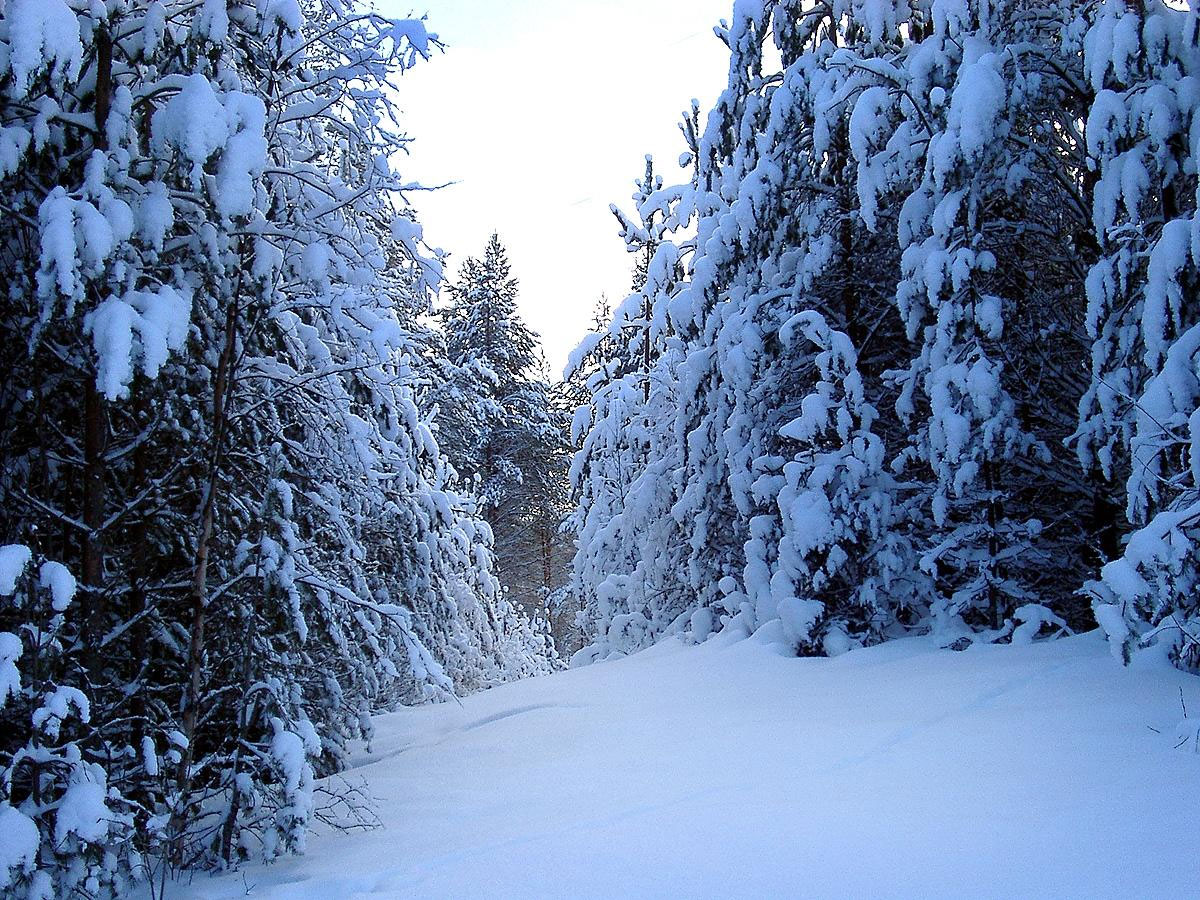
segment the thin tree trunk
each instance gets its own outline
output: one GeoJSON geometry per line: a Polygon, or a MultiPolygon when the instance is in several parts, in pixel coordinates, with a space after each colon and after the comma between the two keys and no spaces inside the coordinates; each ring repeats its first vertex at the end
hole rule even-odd
{"type": "Polygon", "coordinates": [[[649,270],[654,250],[654,242],[650,241],[646,247],[646,274],[642,288],[643,296],[643,307],[642,311],[643,325],[643,404],[648,404],[650,393],[650,373],[652,360],[650,331],[651,323],[651,302],[646,290],[648,283],[649,270]]]}
{"type": "MultiPolygon", "coordinates": [[[[231,299],[226,318],[224,347],[219,361],[214,385],[212,445],[207,482],[203,499],[189,595],[191,610],[190,639],[186,669],[187,675],[182,714],[181,730],[187,742],[179,764],[178,775],[180,798],[173,817],[173,831],[177,838],[182,838],[191,768],[195,757],[195,741],[202,679],[207,603],[207,571],[216,507],[227,417],[226,406],[235,351],[239,309],[236,299],[231,299]]],[[[182,850],[181,842],[175,849],[177,859],[182,850]]]]}
{"type": "MultiPolygon", "coordinates": [[[[107,447],[107,423],[103,400],[96,387],[95,379],[88,376],[84,390],[84,467],[82,509],[82,520],[87,529],[82,548],[82,582],[87,590],[88,604],[85,620],[85,635],[88,647],[97,652],[105,623],[105,607],[102,594],[104,575],[104,546],[101,532],[106,502],[106,463],[104,457],[107,447]]],[[[94,114],[96,129],[95,145],[100,149],[107,148],[106,125],[111,102],[112,42],[107,30],[102,28],[97,37],[97,76],[94,114]]]]}
{"type": "Polygon", "coordinates": [[[984,463],[985,486],[988,493],[987,508],[988,534],[988,546],[990,574],[988,581],[988,596],[991,624],[992,629],[999,629],[1002,616],[1000,594],[995,582],[1002,576],[996,561],[1000,551],[998,527],[1001,512],[996,490],[995,463],[989,460],[984,463]]]}
{"type": "Polygon", "coordinates": [[[106,26],[102,26],[97,35],[97,75],[95,101],[96,146],[101,149],[107,149],[108,145],[106,125],[111,104],[112,86],[112,59],[113,49],[111,36],[106,26]]]}
{"type": "MultiPolygon", "coordinates": [[[[856,351],[861,351],[868,332],[859,313],[859,302],[854,263],[854,214],[855,202],[853,186],[839,176],[838,201],[842,213],[838,226],[838,239],[841,282],[839,299],[843,330],[851,340],[856,351]]],[[[851,157],[848,125],[844,124],[837,131],[837,153],[839,158],[845,160],[851,157]]]]}
{"type": "Polygon", "coordinates": [[[541,529],[542,534],[543,576],[545,593],[547,597],[552,589],[552,571],[551,558],[552,552],[549,526],[541,529]]]}
{"type": "MultiPolygon", "coordinates": [[[[125,682],[131,685],[142,677],[148,661],[149,628],[145,615],[148,605],[146,586],[148,579],[148,520],[146,515],[135,513],[131,533],[132,554],[129,560],[129,590],[125,618],[135,623],[131,629],[129,655],[126,662],[125,682]]],[[[137,492],[143,490],[148,480],[148,441],[142,440],[132,454],[133,491],[137,492]]],[[[131,698],[131,711],[134,721],[133,729],[145,729],[147,710],[145,691],[138,691],[131,698]]],[[[149,414],[146,392],[136,395],[137,424],[144,429],[149,414]]]]}
{"type": "MultiPolygon", "coordinates": [[[[251,714],[250,705],[251,672],[251,654],[250,637],[253,627],[253,610],[247,610],[243,614],[245,620],[242,651],[242,695],[238,713],[238,733],[231,766],[234,779],[238,776],[242,759],[242,747],[247,739],[251,714]]],[[[234,863],[234,840],[242,795],[235,785],[221,830],[219,853],[227,865],[234,863]]],[[[261,532],[258,538],[261,546],[261,532]]]]}
{"type": "Polygon", "coordinates": [[[87,618],[89,646],[94,646],[103,611],[100,595],[103,581],[104,551],[101,530],[105,505],[105,452],[107,425],[103,402],[93,379],[89,377],[84,390],[84,436],[83,521],[87,528],[84,538],[82,560],[82,582],[89,591],[87,618]]]}

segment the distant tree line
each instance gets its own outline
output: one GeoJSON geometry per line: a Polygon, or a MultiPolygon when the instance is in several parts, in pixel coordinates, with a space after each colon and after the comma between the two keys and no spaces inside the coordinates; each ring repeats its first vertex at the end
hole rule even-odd
{"type": "Polygon", "coordinates": [[[538,338],[517,311],[518,283],[499,235],[492,235],[481,258],[467,257],[456,280],[448,285],[447,301],[439,312],[449,369],[432,392],[439,438],[459,479],[460,490],[481,498],[481,513],[493,532],[498,576],[510,600],[529,612],[559,645],[572,643],[575,613],[563,604],[572,543],[561,527],[569,511],[569,412],[565,384],[552,380],[538,338]]]}

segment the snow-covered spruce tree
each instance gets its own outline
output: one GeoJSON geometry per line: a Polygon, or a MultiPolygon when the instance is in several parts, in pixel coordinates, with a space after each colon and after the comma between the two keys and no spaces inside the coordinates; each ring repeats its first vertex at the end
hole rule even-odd
{"type": "MultiPolygon", "coordinates": [[[[423,24],[357,13],[340,3],[151,3],[132,6],[14,0],[0,20],[4,179],[5,365],[1,534],[71,562],[81,575],[79,632],[39,677],[61,682],[72,672],[91,683],[90,726],[75,746],[131,804],[135,844],[178,866],[300,846],[313,807],[312,777],[340,766],[346,741],[370,733],[367,712],[392,702],[477,687],[539,667],[539,640],[497,593],[487,527],[448,488],[449,474],[412,394],[423,362],[403,324],[428,303],[438,266],[425,258],[389,159],[402,141],[384,88],[393,73],[429,50],[423,24]]],[[[113,866],[133,864],[128,845],[114,849],[113,866]]],[[[50,877],[71,861],[43,854],[50,877]]]]}
{"type": "Polygon", "coordinates": [[[573,420],[572,436],[578,448],[572,463],[571,478],[576,507],[568,525],[576,541],[571,587],[572,597],[579,607],[580,626],[596,650],[588,650],[578,661],[589,661],[642,646],[645,617],[639,610],[632,619],[626,597],[629,574],[638,562],[622,530],[622,518],[631,481],[642,469],[628,438],[630,408],[641,409],[641,393],[621,377],[610,378],[603,367],[590,379],[594,392],[587,404],[578,408],[573,420]],[[637,633],[633,640],[628,640],[630,628],[637,633]]]}
{"type": "Polygon", "coordinates": [[[881,439],[871,431],[877,412],[867,403],[854,349],[847,335],[831,329],[819,312],[809,311],[796,314],[779,332],[785,348],[798,340],[807,340],[819,349],[813,362],[817,372],[811,391],[800,402],[800,415],[780,428],[780,435],[802,447],[782,468],[782,483],[775,498],[780,510],[778,533],[766,531],[767,517],[757,517],[752,524],[753,539],[747,550],[747,584],[770,573],[769,591],[776,599],[776,610],[789,639],[804,651],[817,645],[830,656],[867,637],[889,587],[892,573],[878,563],[889,559],[880,542],[893,521],[894,483],[884,469],[885,451],[881,439]],[[769,541],[775,545],[775,566],[762,565],[753,550],[769,541]]]}
{"type": "MultiPolygon", "coordinates": [[[[647,419],[675,421],[650,433],[655,444],[644,467],[648,475],[622,494],[611,539],[622,538],[638,572],[614,613],[636,618],[649,603],[631,603],[645,583],[668,580],[665,620],[637,635],[643,645],[675,622],[688,622],[701,640],[725,613],[749,630],[778,617],[780,604],[797,600],[794,589],[777,580],[778,596],[771,589],[771,576],[779,557],[781,468],[797,447],[778,432],[798,413],[801,399],[814,389],[816,347],[807,341],[783,347],[778,331],[796,313],[813,308],[861,333],[889,333],[879,314],[889,306],[888,288],[870,282],[868,275],[887,271],[887,250],[870,257],[879,267],[852,262],[854,190],[845,172],[849,161],[842,124],[841,148],[813,150],[814,71],[838,17],[812,10],[800,27],[790,30],[792,10],[776,11],[781,29],[772,33],[771,7],[741,4],[724,38],[731,48],[731,82],[704,130],[688,143],[698,166],[693,183],[656,192],[658,201],[672,197],[671,229],[683,228],[694,211],[700,217],[690,280],[666,283],[655,303],[672,337],[651,379],[666,403],[647,419]],[[763,43],[773,38],[789,67],[783,78],[762,73],[763,43]],[[647,498],[658,497],[658,514],[640,517],[623,507],[636,496],[638,509],[656,508],[647,498]]],[[[677,259],[687,259],[692,242],[681,238],[678,249],[666,240],[677,259]]],[[[581,555],[596,552],[581,541],[581,555]]]]}
{"type": "MultiPolygon", "coordinates": [[[[154,380],[188,341],[192,297],[209,267],[201,231],[171,234],[178,209],[191,208],[196,226],[221,222],[211,203],[196,203],[190,173],[170,170],[162,144],[151,139],[154,90],[179,91],[193,71],[205,32],[183,28],[168,35],[166,8],[158,4],[126,10],[97,5],[17,1],[3,11],[4,71],[0,78],[5,135],[3,265],[8,292],[2,321],[8,378],[4,387],[3,532],[6,540],[22,540],[70,562],[80,576],[80,630],[39,677],[64,681],[69,673],[90,683],[90,729],[76,745],[84,761],[104,764],[109,780],[138,802],[139,834],[155,831],[148,817],[164,797],[154,785],[158,763],[127,748],[166,746],[180,699],[179,633],[169,634],[168,596],[155,594],[158,584],[186,582],[185,536],[191,531],[191,511],[181,498],[197,489],[198,448],[207,437],[194,400],[163,392],[154,380]],[[172,649],[162,658],[153,641],[167,635],[172,649]],[[135,379],[141,388],[136,400],[120,404],[135,379]]],[[[235,92],[206,135],[213,151],[254,129],[252,97],[235,92]]],[[[232,154],[220,176],[236,180],[253,166],[244,155],[232,154]]],[[[45,856],[47,876],[57,880],[72,861],[45,856]]]]}
{"type": "Polygon", "coordinates": [[[752,629],[781,616],[788,641],[805,653],[839,649],[849,642],[875,641],[920,592],[924,579],[909,574],[913,555],[889,485],[876,477],[883,444],[873,436],[841,446],[842,463],[808,485],[811,461],[834,450],[822,428],[791,429],[834,396],[830,365],[858,384],[850,407],[870,409],[885,388],[879,375],[903,359],[904,341],[890,312],[896,262],[894,244],[867,231],[860,219],[848,138],[848,99],[853,89],[829,63],[842,44],[865,40],[862,26],[842,10],[777,4],[764,10],[762,37],[783,66],[779,74],[763,73],[735,131],[754,134],[753,149],[734,156],[722,175],[737,185],[715,231],[722,245],[705,244],[706,258],[719,246],[731,262],[713,289],[725,301],[714,304],[709,327],[715,331],[716,383],[729,404],[713,454],[723,460],[740,517],[748,522],[743,571],[729,574],[743,583],[748,603],[741,622],[752,629]],[[822,477],[836,498],[842,477],[858,482],[862,494],[834,500],[833,518],[798,514],[801,495],[815,501],[822,477]],[[861,530],[865,541],[853,550],[867,604],[848,600],[860,590],[851,576],[840,590],[832,577],[841,564],[835,542],[861,530]],[[866,572],[887,562],[903,575],[880,582],[866,572]],[[804,339],[789,337],[794,322],[824,323],[804,339]],[[826,549],[832,551],[823,576],[809,564],[826,549]],[[874,509],[871,525],[851,508],[859,502],[874,509]],[[871,354],[860,372],[855,339],[871,354]]]}
{"type": "Polygon", "coordinates": [[[607,295],[603,294],[593,303],[592,316],[588,332],[568,357],[568,362],[563,373],[564,402],[574,411],[586,405],[591,393],[589,386],[594,375],[602,377],[604,363],[612,354],[609,344],[608,327],[612,319],[612,307],[607,295]]]}
{"type": "MultiPolygon", "coordinates": [[[[682,525],[686,552],[684,572],[685,602],[696,608],[736,613],[740,604],[727,589],[733,581],[739,584],[745,567],[744,548],[750,536],[748,506],[730,476],[730,446],[741,442],[728,431],[737,393],[731,379],[748,376],[756,338],[751,325],[745,353],[725,343],[736,359],[720,351],[717,335],[727,314],[735,315],[756,285],[740,285],[733,274],[747,255],[741,240],[753,240],[751,218],[739,219],[733,208],[745,178],[765,156],[758,139],[769,110],[762,93],[764,45],[769,33],[769,10],[764,4],[736,4],[729,25],[717,31],[730,50],[729,82],[696,141],[692,193],[683,208],[696,214],[695,253],[689,263],[690,276],[668,303],[672,324],[683,344],[678,362],[673,451],[677,459],[677,497],[671,513],[682,525]]],[[[752,214],[752,204],[743,202],[738,210],[745,216],[752,214]]]]}
{"type": "MultiPolygon", "coordinates": [[[[668,197],[672,203],[671,230],[686,225],[694,212],[699,214],[699,234],[694,243],[681,238],[675,244],[662,229],[653,237],[675,262],[685,260],[692,245],[697,248],[691,281],[661,280],[652,296],[663,334],[674,334],[647,383],[656,389],[652,398],[638,395],[636,379],[614,378],[593,396],[591,428],[576,463],[582,534],[595,533],[591,541],[581,539],[576,575],[582,591],[593,590],[600,616],[592,616],[598,646],[627,652],[652,641],[673,625],[690,622],[701,640],[722,613],[742,614],[746,627],[756,627],[759,600],[765,620],[776,615],[770,593],[750,599],[734,588],[742,582],[743,544],[774,554],[749,534],[755,511],[752,464],[764,455],[757,432],[768,428],[764,410],[778,408],[778,382],[764,376],[762,334],[773,331],[771,304],[790,292],[756,291],[759,259],[748,246],[770,244],[773,228],[754,228],[755,202],[778,173],[772,156],[756,171],[759,155],[757,136],[768,114],[759,67],[768,13],[741,5],[724,39],[732,47],[731,81],[702,136],[693,132],[689,150],[697,166],[693,183],[669,189],[642,190],[635,200],[643,219],[668,197]],[[630,444],[639,423],[647,435],[640,448],[615,471],[600,469],[620,444],[630,444]],[[647,415],[640,407],[653,398],[660,404],[647,415]],[[731,135],[750,136],[745,144],[731,144],[731,135]],[[757,384],[762,389],[756,402],[747,395],[757,384]],[[737,283],[744,271],[750,284],[737,283]],[[741,198],[737,214],[729,207],[741,198]]],[[[640,312],[644,302],[636,293],[627,304],[640,312]]],[[[773,497],[764,497],[761,507],[774,510],[773,497]]]]}
{"type": "Polygon", "coordinates": [[[606,454],[582,454],[585,442],[591,438],[594,410],[593,398],[614,377],[615,359],[619,356],[613,335],[609,334],[609,325],[612,320],[612,307],[606,296],[602,295],[594,304],[590,331],[569,356],[563,379],[564,400],[569,417],[567,436],[571,454],[568,466],[569,511],[561,526],[563,533],[570,536],[574,550],[567,584],[559,602],[571,610],[574,628],[578,638],[571,652],[583,649],[591,640],[595,630],[588,625],[589,606],[594,607],[594,585],[604,576],[599,573],[608,564],[600,561],[589,570],[589,576],[581,576],[579,563],[592,548],[608,546],[580,534],[585,527],[590,533],[612,517],[612,505],[622,494],[610,477],[592,470],[610,457],[606,454]]]}
{"type": "Polygon", "coordinates": [[[1200,427],[1200,318],[1193,298],[1200,282],[1200,228],[1196,220],[1197,114],[1200,98],[1194,88],[1200,64],[1196,49],[1198,14],[1154,2],[1133,4],[1102,2],[1085,38],[1084,70],[1095,96],[1087,120],[1087,149],[1094,168],[1094,230],[1104,252],[1087,277],[1088,332],[1092,340],[1092,383],[1080,406],[1079,450],[1085,464],[1098,466],[1105,478],[1126,480],[1126,517],[1135,528],[1121,556],[1104,566],[1101,579],[1089,584],[1096,616],[1110,637],[1115,654],[1127,662],[1143,647],[1154,646],[1186,668],[1200,669],[1200,609],[1196,592],[1200,577],[1197,431],[1200,427]]]}
{"type": "Polygon", "coordinates": [[[923,38],[885,59],[837,61],[869,71],[875,83],[859,92],[850,126],[866,220],[872,222],[882,194],[906,184],[897,230],[903,255],[896,301],[910,338],[918,340],[918,353],[901,377],[897,411],[916,425],[911,444],[897,460],[909,472],[929,472],[934,526],[922,564],[938,581],[941,595],[933,607],[935,626],[948,629],[963,616],[972,624],[998,628],[1017,606],[1032,602],[1065,602],[1070,568],[1080,562],[1078,529],[1061,515],[1062,507],[1080,509],[1086,494],[1081,478],[1072,478],[1059,449],[1064,423],[1061,405],[1038,399],[1038,382],[1077,388],[1070,366],[1048,360],[1032,336],[1053,340],[1073,359],[1079,348],[1055,336],[1073,324],[1069,306],[1056,305],[1076,274],[1071,216],[1082,211],[1077,185],[1079,137],[1074,119],[1061,113],[1064,99],[1078,103],[1078,86],[1060,72],[1071,51],[1068,9],[1051,5],[1035,11],[1020,3],[933,3],[930,15],[897,8],[890,21],[923,38]],[[1057,206],[1030,199],[1025,185],[1045,185],[1057,206]],[[1035,258],[1052,265],[1039,286],[1033,268],[1035,258]],[[1046,514],[1057,516],[1053,533],[1043,535],[1046,514]]]}
{"type": "Polygon", "coordinates": [[[346,739],[361,736],[365,714],[382,703],[482,686],[539,668],[540,642],[501,597],[491,574],[488,529],[444,487],[448,477],[428,427],[420,419],[405,372],[414,362],[393,298],[404,289],[427,295],[437,272],[421,255],[408,217],[395,215],[402,182],[385,161],[401,143],[384,90],[359,92],[363,82],[385,87],[390,65],[428,51],[421,23],[395,23],[372,15],[350,16],[331,6],[309,9],[307,20],[277,14],[273,30],[260,27],[264,57],[243,63],[260,84],[279,85],[277,97],[268,96],[269,161],[256,197],[264,225],[235,280],[249,269],[249,282],[232,293],[257,299],[227,316],[229,458],[246,453],[231,469],[231,484],[210,487],[229,496],[214,548],[235,534],[213,568],[214,582],[225,588],[231,622],[205,641],[204,655],[254,660],[240,667],[240,694],[225,718],[207,711],[203,729],[188,713],[196,706],[213,709],[204,692],[230,697],[224,679],[203,685],[195,604],[182,731],[194,749],[206,733],[213,745],[207,758],[186,750],[180,776],[229,798],[211,836],[194,816],[191,841],[200,850],[216,846],[225,859],[261,848],[268,857],[283,847],[300,846],[312,809],[310,760],[317,772],[339,768],[346,739]],[[274,602],[238,603],[246,592],[274,602]]]}
{"type": "Polygon", "coordinates": [[[516,309],[518,283],[498,234],[493,234],[481,258],[469,257],[462,264],[457,280],[447,285],[449,301],[441,313],[449,360],[466,372],[460,396],[450,396],[440,412],[446,419],[439,426],[461,477],[468,482],[478,479],[480,494],[494,515],[498,506],[512,495],[522,476],[516,457],[528,442],[521,431],[531,411],[536,425],[538,410],[529,410],[539,399],[530,395],[538,372],[538,343],[536,335],[521,321],[516,309]],[[466,406],[465,410],[455,410],[455,401],[466,406]]]}
{"type": "Polygon", "coordinates": [[[545,608],[548,590],[547,555],[551,524],[545,516],[559,487],[562,430],[552,421],[549,380],[537,335],[521,320],[516,308],[518,285],[499,235],[493,234],[481,258],[467,257],[456,281],[448,286],[449,301],[441,313],[449,361],[454,368],[445,386],[434,392],[439,433],[465,489],[478,492],[482,512],[496,537],[498,574],[511,599],[532,611],[545,608]]]}

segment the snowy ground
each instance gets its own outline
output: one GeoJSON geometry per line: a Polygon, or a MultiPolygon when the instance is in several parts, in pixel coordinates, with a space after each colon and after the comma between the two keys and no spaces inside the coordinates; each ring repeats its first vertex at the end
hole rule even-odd
{"type": "Polygon", "coordinates": [[[1184,897],[1200,892],[1200,753],[1177,747],[1181,685],[1192,717],[1200,717],[1200,680],[1166,669],[1131,671],[1116,665],[1096,634],[1032,646],[940,650],[921,638],[901,641],[827,660],[785,658],[755,640],[691,648],[672,642],[634,657],[502,687],[455,704],[406,710],[380,719],[378,744],[358,769],[379,799],[386,827],[363,835],[317,835],[304,856],[167,891],[169,897],[270,898],[505,897],[1017,896],[1024,897],[1184,897]]]}

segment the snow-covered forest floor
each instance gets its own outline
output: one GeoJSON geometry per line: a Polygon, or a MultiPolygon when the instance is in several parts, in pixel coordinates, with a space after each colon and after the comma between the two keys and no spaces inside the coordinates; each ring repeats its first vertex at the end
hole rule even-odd
{"type": "Polygon", "coordinates": [[[356,770],[378,799],[383,827],[368,833],[314,835],[305,856],[168,889],[176,897],[358,898],[377,897],[877,896],[1178,897],[1193,895],[1200,871],[1200,834],[1194,824],[1200,801],[1200,753],[1180,745],[1181,697],[1200,723],[1200,686],[1171,667],[1122,669],[1097,633],[1031,646],[986,646],[955,653],[916,637],[826,660],[785,658],[769,642],[712,640],[697,648],[670,641],[633,657],[510,684],[452,703],[408,709],[379,719],[376,745],[358,758],[356,770]]]}

